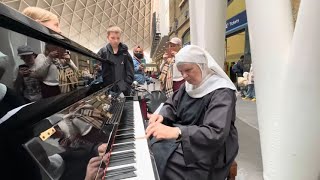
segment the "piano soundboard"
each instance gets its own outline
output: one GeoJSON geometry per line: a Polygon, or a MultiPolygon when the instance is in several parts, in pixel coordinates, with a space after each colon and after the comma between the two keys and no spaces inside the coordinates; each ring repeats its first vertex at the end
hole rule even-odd
{"type": "MultiPolygon", "coordinates": [[[[139,180],[155,180],[159,179],[154,159],[152,153],[149,148],[148,141],[145,137],[145,121],[142,117],[139,100],[133,97],[115,97],[110,94],[109,95],[105,88],[75,103],[61,111],[47,118],[53,127],[41,133],[39,137],[35,137],[28,141],[24,146],[31,156],[37,163],[42,173],[43,179],[66,179],[65,174],[79,173],[78,169],[67,166],[63,173],[59,171],[53,171],[51,165],[52,157],[56,157],[57,154],[63,157],[67,154],[73,156],[72,153],[84,147],[96,147],[100,144],[107,143],[107,149],[105,153],[109,158],[108,163],[104,167],[104,176],[106,180],[134,179],[139,180]]],[[[75,158],[84,159],[87,161],[83,166],[87,166],[89,159],[98,155],[97,151],[90,151],[86,155],[75,158]]],[[[85,172],[80,172],[81,176],[84,180],[85,172]]]]}

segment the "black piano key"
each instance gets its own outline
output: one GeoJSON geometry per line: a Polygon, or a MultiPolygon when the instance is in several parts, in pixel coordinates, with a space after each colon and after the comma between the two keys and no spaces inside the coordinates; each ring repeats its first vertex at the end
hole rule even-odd
{"type": "Polygon", "coordinates": [[[121,124],[121,126],[120,124],[118,128],[121,129],[134,128],[134,124],[121,124]]]}
{"type": "Polygon", "coordinates": [[[114,145],[112,149],[112,152],[116,152],[121,151],[131,150],[135,149],[135,147],[134,143],[126,143],[128,144],[124,144],[114,145]]]}
{"type": "Polygon", "coordinates": [[[133,166],[126,166],[128,167],[124,167],[116,169],[111,170],[107,170],[106,176],[113,176],[118,175],[124,173],[136,171],[136,168],[133,166]]]}
{"type": "MultiPolygon", "coordinates": [[[[135,123],[123,123],[118,125],[120,126],[118,127],[123,126],[132,126],[131,130],[132,128],[133,130],[134,124],[135,123]]],[[[127,129],[129,129],[128,127],[127,129]]]]}
{"type": "Polygon", "coordinates": [[[134,124],[134,121],[131,121],[121,120],[119,124],[119,125],[122,124],[134,124]]]}
{"type": "Polygon", "coordinates": [[[109,167],[124,165],[133,163],[137,162],[135,160],[135,156],[133,153],[132,155],[120,156],[112,158],[111,156],[109,164],[108,166],[111,166],[109,167]]]}
{"type": "Polygon", "coordinates": [[[131,122],[131,120],[127,121],[126,119],[122,119],[119,123],[120,124],[134,124],[134,123],[133,119],[131,122]]]}
{"type": "Polygon", "coordinates": [[[112,177],[106,177],[107,180],[120,180],[130,178],[137,177],[137,176],[134,172],[130,172],[128,173],[124,173],[124,174],[112,177]]]}
{"type": "Polygon", "coordinates": [[[123,165],[132,164],[136,162],[134,159],[135,158],[125,158],[120,161],[114,161],[112,162],[110,161],[108,166],[111,167],[113,167],[123,165]]]}
{"type": "Polygon", "coordinates": [[[134,138],[134,134],[123,134],[121,135],[116,135],[115,140],[119,140],[126,139],[134,138]]]}
{"type": "Polygon", "coordinates": [[[134,114],[133,111],[129,110],[131,111],[126,110],[126,117],[125,115],[126,119],[134,119],[132,118],[134,117],[130,116],[134,114]]]}
{"type": "Polygon", "coordinates": [[[118,128],[117,131],[123,131],[130,130],[134,130],[134,128],[118,128]]]}
{"type": "Polygon", "coordinates": [[[135,162],[135,155],[127,155],[129,156],[124,156],[117,158],[110,158],[110,162],[109,167],[111,163],[119,163],[130,160],[131,161],[135,162]]]}
{"type": "MultiPolygon", "coordinates": [[[[121,119],[120,124],[130,123],[134,123],[133,119],[131,120],[124,117],[124,118],[121,119]]],[[[129,115],[132,116],[134,115],[129,115]]]]}
{"type": "Polygon", "coordinates": [[[115,161],[116,161],[122,158],[133,157],[135,156],[135,152],[133,151],[127,151],[123,152],[114,154],[111,154],[110,161],[110,162],[114,160],[115,161]]]}
{"type": "Polygon", "coordinates": [[[118,130],[116,134],[117,135],[130,134],[134,134],[134,129],[130,128],[132,129],[120,130],[118,130]]]}

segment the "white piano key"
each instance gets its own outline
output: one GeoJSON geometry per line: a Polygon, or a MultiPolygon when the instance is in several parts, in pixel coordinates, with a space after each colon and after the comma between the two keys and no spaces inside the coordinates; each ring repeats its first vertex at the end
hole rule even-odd
{"type": "Polygon", "coordinates": [[[143,122],[144,121],[142,117],[140,106],[140,105],[138,101],[134,101],[134,102],[133,106],[134,105],[133,109],[134,113],[134,119],[135,133],[135,137],[143,137],[145,134],[145,130],[143,122]]]}
{"type": "Polygon", "coordinates": [[[137,177],[142,180],[155,180],[153,168],[151,161],[150,154],[147,141],[146,139],[138,139],[135,141],[136,149],[136,166],[137,172],[136,170],[137,177]]]}
{"type": "MultiPolygon", "coordinates": [[[[148,144],[147,139],[143,138],[144,139],[136,139],[135,142],[136,150],[135,148],[136,154],[136,165],[137,170],[136,172],[138,178],[142,180],[155,180],[153,168],[151,161],[149,148],[148,144]]],[[[145,136],[145,130],[143,122],[144,120],[141,113],[140,105],[138,101],[134,101],[134,115],[135,133],[135,137],[138,138],[145,136]]]]}

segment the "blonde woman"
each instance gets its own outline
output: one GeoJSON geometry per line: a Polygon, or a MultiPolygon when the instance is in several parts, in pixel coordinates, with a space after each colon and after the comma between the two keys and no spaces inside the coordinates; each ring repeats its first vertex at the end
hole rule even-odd
{"type": "Polygon", "coordinates": [[[26,16],[27,16],[39,23],[43,25],[56,32],[61,34],[61,31],[58,16],[49,11],[46,10],[38,7],[28,7],[24,9],[22,13],[26,16]]]}

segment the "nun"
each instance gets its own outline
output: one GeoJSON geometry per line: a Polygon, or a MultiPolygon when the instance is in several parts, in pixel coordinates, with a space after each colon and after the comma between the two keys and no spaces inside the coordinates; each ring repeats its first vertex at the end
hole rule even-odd
{"type": "Polygon", "coordinates": [[[196,179],[203,180],[225,180],[228,175],[231,166],[238,152],[238,134],[235,125],[236,88],[229,78],[208,52],[197,46],[193,45],[189,45],[180,50],[176,55],[175,61],[178,69],[181,73],[186,82],[166,101],[158,114],[152,114],[149,118],[149,124],[146,130],[146,136],[151,138],[150,144],[156,161],[159,175],[161,180],[192,180],[196,179]]]}

